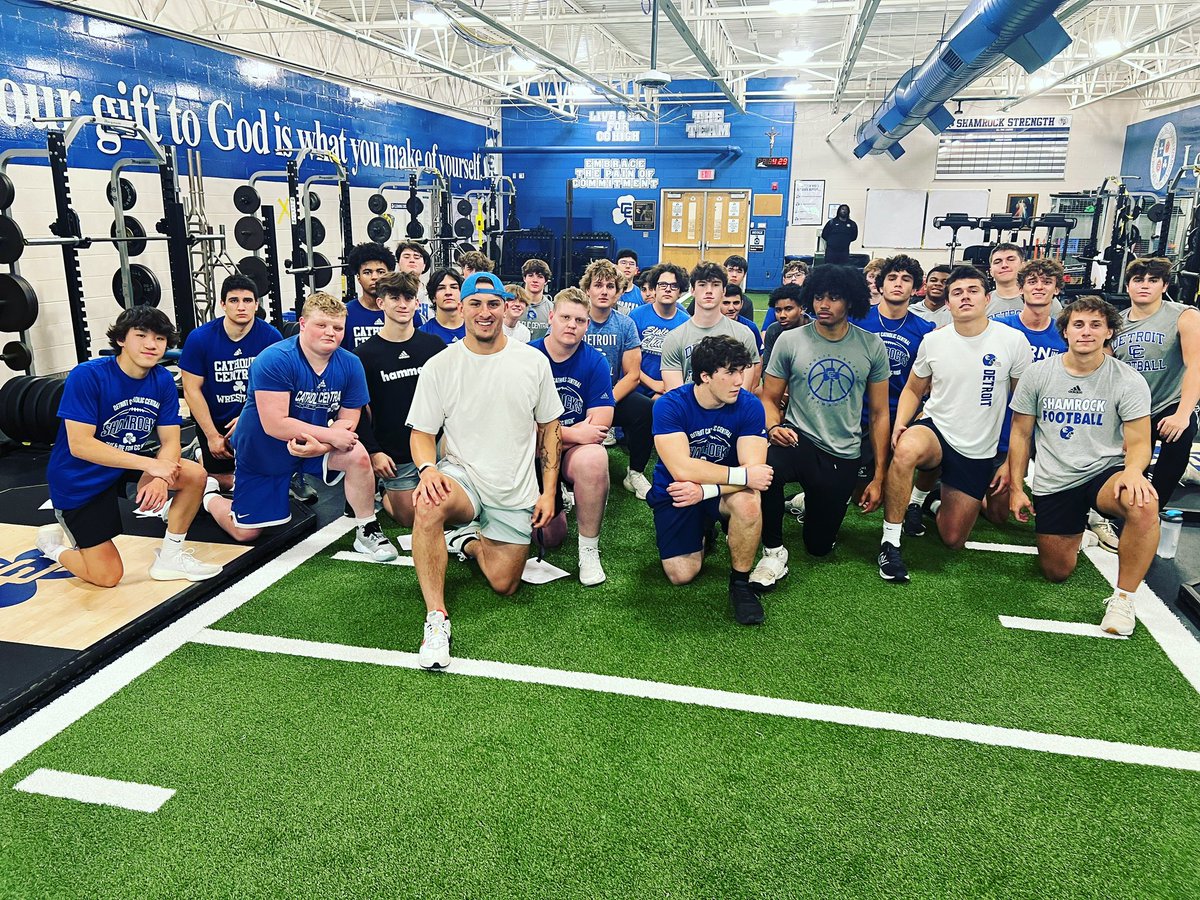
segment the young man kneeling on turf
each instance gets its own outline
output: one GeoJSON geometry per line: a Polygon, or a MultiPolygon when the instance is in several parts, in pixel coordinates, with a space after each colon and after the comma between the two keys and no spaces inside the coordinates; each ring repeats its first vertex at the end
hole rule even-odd
{"type": "Polygon", "coordinates": [[[1090,508],[1127,523],[1118,549],[1119,571],[1115,593],[1109,598],[1101,629],[1112,634],[1131,635],[1136,624],[1133,596],[1154,558],[1159,535],[1157,493],[1144,474],[1151,461],[1151,397],[1148,385],[1138,373],[1104,352],[1123,320],[1115,308],[1097,296],[1080,297],[1058,317],[1057,326],[1069,345],[1066,353],[1034,362],[1018,385],[1012,401],[1013,419],[1009,455],[1011,512],[1023,523],[1034,513],[1039,561],[1046,579],[1060,583],[1073,572],[1090,508]],[[1032,503],[1024,489],[1032,436],[1036,444],[1037,462],[1032,503]]]}
{"type": "Polygon", "coordinates": [[[122,313],[106,335],[118,355],[82,362],[67,377],[59,412],[62,421],[47,467],[50,495],[59,524],[43,526],[37,536],[37,549],[82,580],[103,587],[114,587],[124,575],[122,559],[112,539],[122,531],[118,498],[127,484],[136,481],[138,507],[145,511],[161,511],[173,489],[165,538],[148,573],[156,580],[205,580],[218,574],[222,567],[200,562],[182,544],[200,506],[207,475],[199,463],[181,459],[179,400],[173,377],[158,365],[177,334],[166,314],[152,307],[137,306],[122,313]],[[154,457],[139,453],[155,431],[161,446],[154,457]]]}
{"type": "Polygon", "coordinates": [[[366,380],[360,359],[341,346],[347,319],[346,304],[326,292],[315,292],[306,299],[301,313],[299,334],[274,344],[259,354],[251,367],[246,402],[234,433],[236,470],[233,501],[214,493],[205,494],[204,506],[222,528],[238,541],[255,540],[264,529],[290,521],[289,483],[296,472],[320,476],[328,486],[344,478],[346,499],[357,525],[353,549],[379,562],[391,561],[399,555],[381,529],[374,513],[375,478],[369,454],[355,434],[362,408],[370,402],[366,380]]]}
{"type": "Polygon", "coordinates": [[[693,348],[690,359],[692,382],[665,393],[654,405],[653,432],[659,457],[647,501],[653,510],[657,543],[664,572],[673,585],[689,584],[701,570],[706,539],[717,519],[725,520],[731,561],[729,597],[735,619],[740,625],[762,624],[764,616],[761,600],[748,581],[763,529],[759,497],[771,484],[773,472],[766,463],[767,445],[764,408],[754,395],[743,389],[746,369],[752,365],[751,353],[739,339],[725,335],[702,338],[693,348]]]}

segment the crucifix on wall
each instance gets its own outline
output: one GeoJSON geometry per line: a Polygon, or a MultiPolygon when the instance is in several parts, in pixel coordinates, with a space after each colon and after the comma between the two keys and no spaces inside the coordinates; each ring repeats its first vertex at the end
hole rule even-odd
{"type": "Polygon", "coordinates": [[[781,133],[775,130],[773,126],[764,133],[769,139],[769,154],[773,155],[775,139],[781,135],[781,133]]]}

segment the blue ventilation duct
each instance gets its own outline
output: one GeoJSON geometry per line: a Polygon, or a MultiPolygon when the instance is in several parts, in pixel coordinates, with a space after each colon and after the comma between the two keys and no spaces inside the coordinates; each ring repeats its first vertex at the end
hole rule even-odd
{"type": "Polygon", "coordinates": [[[920,66],[914,67],[899,80],[870,119],[856,131],[855,157],[887,152],[894,160],[905,152],[898,142],[921,123],[936,134],[953,124],[953,116],[942,104],[1007,57],[1031,74],[1065,49],[1072,40],[1053,15],[1064,0],[977,0],[967,7],[920,66]]]}

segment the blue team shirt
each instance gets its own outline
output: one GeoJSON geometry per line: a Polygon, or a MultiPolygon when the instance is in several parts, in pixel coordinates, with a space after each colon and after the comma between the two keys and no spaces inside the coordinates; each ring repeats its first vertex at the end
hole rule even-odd
{"type": "Polygon", "coordinates": [[[754,322],[750,319],[743,316],[739,315],[736,320],[747,327],[753,334],[760,357],[762,355],[764,348],[762,333],[754,322]]]}
{"type": "MultiPolygon", "coordinates": [[[[1032,331],[1020,319],[1020,310],[1013,310],[994,316],[993,321],[1012,327],[1024,335],[1031,348],[1033,363],[1067,352],[1068,346],[1058,330],[1055,320],[1051,318],[1049,326],[1041,331],[1032,331]]],[[[998,446],[998,453],[1006,453],[1009,447],[1013,410],[1010,405],[1006,411],[998,446]]]]}
{"type": "Polygon", "coordinates": [[[121,369],[115,356],[98,358],[79,364],[68,375],[58,413],[63,420],[51,452],[47,472],[51,502],[57,510],[71,510],[83,506],[117,481],[125,470],[85,461],[71,455],[66,429],[65,419],[95,426],[95,438],[108,445],[127,452],[139,453],[157,427],[183,425],[174,377],[161,366],[156,366],[142,379],[132,378],[121,369]]]}
{"type": "Polygon", "coordinates": [[[346,350],[351,351],[355,349],[381,330],[384,322],[384,313],[379,310],[372,311],[365,308],[356,298],[346,304],[348,313],[346,322],[345,331],[341,344],[346,350]]]}
{"type": "Polygon", "coordinates": [[[215,424],[222,428],[239,415],[246,398],[246,388],[250,365],[261,351],[282,339],[280,332],[264,320],[255,318],[249,331],[238,341],[233,341],[226,332],[223,317],[194,329],[185,340],[179,362],[180,369],[204,379],[201,391],[215,424]]]}
{"type": "MultiPolygon", "coordinates": [[[[884,343],[889,362],[889,407],[891,419],[894,421],[900,395],[908,379],[920,345],[925,335],[934,330],[935,324],[909,312],[898,324],[893,320],[882,318],[877,307],[872,307],[865,317],[856,323],[864,330],[878,335],[884,343]]],[[[865,425],[869,419],[868,405],[865,401],[862,420],[865,425]]]]}
{"type": "MultiPolygon", "coordinates": [[[[695,397],[696,384],[688,383],[666,393],[653,404],[652,435],[682,433],[688,436],[691,458],[726,466],[738,466],[737,443],[739,438],[749,436],[766,437],[765,412],[761,403],[754,395],[743,389],[734,403],[710,410],[701,406],[695,397]]],[[[673,478],[663,461],[659,460],[655,467],[651,492],[661,502],[673,478]]]]}
{"type": "MultiPolygon", "coordinates": [[[[653,303],[647,303],[635,310],[630,316],[639,334],[642,353],[641,362],[641,370],[647,377],[657,381],[661,380],[661,358],[664,341],[671,331],[687,322],[690,318],[684,309],[676,305],[674,318],[666,319],[659,315],[653,303]]],[[[636,390],[646,396],[653,396],[653,392],[644,385],[640,384],[636,390]]]]}
{"type": "Polygon", "coordinates": [[[608,367],[604,357],[595,349],[582,342],[577,347],[571,357],[561,362],[555,361],[546,348],[544,338],[531,342],[529,346],[543,353],[549,361],[556,389],[565,411],[559,418],[562,427],[569,427],[583,420],[590,408],[614,406],[608,367]]]}
{"type": "Polygon", "coordinates": [[[290,395],[287,415],[313,425],[327,427],[341,408],[362,408],[368,404],[369,396],[364,369],[357,356],[339,347],[330,358],[325,370],[318,376],[300,349],[298,336],[293,336],[269,347],[260,354],[251,368],[246,402],[232,438],[239,465],[261,474],[273,474],[293,471],[302,461],[288,453],[286,442],[268,436],[263,429],[256,404],[255,391],[285,392],[290,395]]]}
{"type": "Polygon", "coordinates": [[[599,325],[593,320],[589,320],[588,329],[584,336],[586,343],[599,351],[605,358],[609,368],[613,385],[623,376],[622,357],[625,352],[641,347],[637,328],[630,317],[613,309],[603,325],[599,325]]]}
{"type": "Polygon", "coordinates": [[[632,286],[617,299],[616,310],[626,315],[630,315],[644,304],[644,300],[640,289],[635,285],[630,285],[632,286]]]}
{"type": "Polygon", "coordinates": [[[442,339],[446,345],[462,340],[465,336],[465,324],[461,325],[455,329],[449,329],[442,325],[434,318],[421,325],[418,330],[437,336],[442,339]]]}

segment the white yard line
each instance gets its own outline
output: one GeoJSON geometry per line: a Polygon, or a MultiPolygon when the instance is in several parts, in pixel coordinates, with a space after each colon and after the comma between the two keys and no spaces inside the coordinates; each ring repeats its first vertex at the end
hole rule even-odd
{"type": "Polygon", "coordinates": [[[1007,628],[1062,634],[1104,638],[1122,640],[1127,640],[1125,636],[1113,634],[1104,631],[1095,623],[1070,622],[999,615],[999,619],[1002,625],[1007,628]]]}
{"type": "Polygon", "coordinates": [[[309,536],[260,568],[249,573],[224,591],[113,661],[79,684],[0,736],[0,773],[6,770],[84,716],[187,642],[198,632],[219,620],[270,586],[355,527],[350,519],[340,518],[309,536]]]}
{"type": "Polygon", "coordinates": [[[109,806],[150,813],[155,812],[174,795],[175,790],[155,786],[39,768],[13,787],[18,791],[74,800],[86,803],[109,806]]]}
{"type": "Polygon", "coordinates": [[[965,549],[1029,555],[1037,555],[1037,547],[1033,546],[999,543],[967,541],[965,545],[965,549]]]}
{"type": "Polygon", "coordinates": [[[335,560],[384,565],[407,567],[414,567],[414,562],[412,556],[400,556],[396,559],[388,561],[379,561],[354,551],[343,551],[333,554],[332,558],[335,560]]]}
{"type": "MultiPolygon", "coordinates": [[[[488,661],[457,658],[449,671],[453,674],[569,688],[830,723],[928,736],[1070,756],[1200,772],[1200,753],[1188,751],[1044,733],[964,722],[767,697],[638,679],[488,661]]],[[[313,658],[415,669],[419,668],[416,654],[403,652],[206,629],[195,636],[195,642],[222,647],[313,658]]]]}

